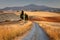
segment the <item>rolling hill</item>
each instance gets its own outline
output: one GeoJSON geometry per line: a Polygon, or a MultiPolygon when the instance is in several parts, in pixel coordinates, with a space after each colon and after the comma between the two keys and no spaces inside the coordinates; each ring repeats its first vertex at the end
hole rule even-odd
{"type": "Polygon", "coordinates": [[[55,12],[60,12],[60,8],[54,8],[42,5],[39,5],[32,4],[28,5],[20,7],[7,7],[0,10],[25,10],[36,11],[36,10],[40,11],[44,11],[55,12]]]}

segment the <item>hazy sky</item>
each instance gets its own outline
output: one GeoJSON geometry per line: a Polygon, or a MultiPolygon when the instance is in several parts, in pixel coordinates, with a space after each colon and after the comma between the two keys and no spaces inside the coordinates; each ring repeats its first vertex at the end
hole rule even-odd
{"type": "Polygon", "coordinates": [[[34,4],[41,5],[45,5],[51,7],[53,7],[60,8],[60,0],[0,0],[0,8],[8,7],[15,6],[22,6],[30,4],[34,4]]]}

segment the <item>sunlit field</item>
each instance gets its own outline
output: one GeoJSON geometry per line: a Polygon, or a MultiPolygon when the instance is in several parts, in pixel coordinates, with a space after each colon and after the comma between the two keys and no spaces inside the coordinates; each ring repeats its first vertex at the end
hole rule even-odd
{"type": "MultiPolygon", "coordinates": [[[[45,17],[55,17],[60,16],[60,14],[51,12],[39,11],[24,11],[24,13],[28,14],[30,16],[34,16],[45,17]]],[[[14,13],[18,15],[22,12],[21,11],[17,12],[18,11],[4,11],[4,13],[14,13]]]]}
{"type": "Polygon", "coordinates": [[[29,11],[25,11],[25,13],[26,13],[30,16],[35,16],[46,17],[55,17],[53,16],[57,17],[55,16],[60,16],[60,14],[56,13],[50,12],[39,11],[35,12],[36,11],[31,12],[29,11]]]}
{"type": "Polygon", "coordinates": [[[50,40],[60,40],[60,23],[53,22],[49,22],[41,21],[39,22],[38,20],[39,25],[43,28],[50,38],[50,40]]]}
{"type": "Polygon", "coordinates": [[[43,27],[43,29],[47,34],[50,38],[50,40],[60,40],[60,14],[56,13],[46,12],[26,12],[28,15],[33,16],[34,16],[34,17],[30,19],[34,21],[38,21],[37,24],[38,22],[41,27],[42,29],[43,27]]]}
{"type": "Polygon", "coordinates": [[[27,32],[27,31],[31,29],[31,23],[33,22],[29,22],[28,20],[28,22],[24,24],[24,22],[10,22],[4,23],[0,23],[0,40],[10,40],[14,39],[19,36],[21,36],[27,32]]]}
{"type": "MultiPolygon", "coordinates": [[[[12,23],[6,24],[1,25],[0,23],[0,39],[3,40],[9,40],[13,39],[17,36],[19,36],[25,33],[25,32],[30,30],[31,29],[31,25],[33,21],[34,22],[40,23],[38,24],[42,27],[40,28],[44,28],[43,29],[47,34],[50,38],[50,40],[60,40],[60,14],[51,12],[46,12],[40,11],[34,12],[36,11],[31,12],[33,11],[25,11],[24,13],[28,14],[29,18],[30,19],[28,20],[32,22],[27,22],[26,24],[21,24],[20,22],[14,23],[10,24],[12,23]],[[31,15],[31,19],[30,17],[31,15]],[[33,16],[33,17],[32,18],[32,16],[33,16]],[[9,26],[8,27],[8,25],[9,25],[9,26]]],[[[20,15],[21,11],[17,12],[18,11],[11,12],[13,11],[7,11],[4,13],[13,13],[17,15],[20,15]]]]}

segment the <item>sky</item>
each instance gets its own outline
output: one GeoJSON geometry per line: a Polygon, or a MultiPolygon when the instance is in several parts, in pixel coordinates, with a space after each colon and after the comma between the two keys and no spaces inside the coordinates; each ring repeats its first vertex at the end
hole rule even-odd
{"type": "Polygon", "coordinates": [[[60,0],[0,0],[0,8],[11,7],[16,7],[23,6],[31,4],[42,5],[43,5],[56,8],[60,8],[60,0]]]}

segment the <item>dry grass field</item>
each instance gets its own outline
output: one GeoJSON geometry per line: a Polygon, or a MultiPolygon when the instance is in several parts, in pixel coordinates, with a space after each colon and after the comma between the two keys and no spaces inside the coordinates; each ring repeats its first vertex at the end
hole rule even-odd
{"type": "MultiPolygon", "coordinates": [[[[60,14],[57,13],[52,13],[52,12],[41,12],[41,11],[37,11],[37,12],[25,11],[26,14],[28,14],[28,16],[33,16],[33,17],[31,17],[31,19],[28,20],[38,21],[39,24],[46,32],[50,38],[50,40],[60,40],[60,14]]],[[[0,25],[1,27],[0,28],[1,32],[0,32],[0,38],[2,40],[4,39],[4,40],[7,40],[15,37],[16,35],[21,33],[22,34],[24,31],[23,31],[23,28],[26,32],[30,27],[29,27],[25,24],[25,27],[21,26],[20,24],[6,24],[6,25],[0,25]],[[27,27],[28,29],[26,30],[27,27]],[[20,33],[19,33],[20,30],[20,33]],[[8,25],[10,25],[8,26],[8,25]],[[3,29],[5,29],[3,30],[3,29]],[[7,33],[7,32],[9,32],[7,33]],[[7,36],[7,35],[9,35],[7,36]],[[7,38],[9,38],[7,39],[7,38]],[[20,27],[21,26],[21,27],[20,27]],[[6,32],[5,31],[6,31],[6,32]],[[4,32],[5,32],[5,33],[4,32]]],[[[20,12],[12,12],[10,11],[11,13],[14,13],[18,15],[20,14],[20,12]]],[[[5,12],[6,13],[6,12],[5,12]]],[[[8,12],[7,13],[8,13],[8,12]]],[[[29,25],[30,26],[30,25],[29,25]]]]}
{"type": "Polygon", "coordinates": [[[39,25],[46,31],[44,32],[48,32],[47,33],[50,38],[50,40],[60,40],[60,23],[53,22],[49,22],[41,21],[39,22],[38,20],[39,25]]]}
{"type": "Polygon", "coordinates": [[[24,33],[28,32],[26,31],[31,29],[31,23],[33,23],[28,21],[27,23],[23,24],[23,22],[10,22],[4,23],[0,23],[0,40],[11,40],[15,38],[15,37],[22,36],[24,33]]]}
{"type": "MultiPolygon", "coordinates": [[[[31,12],[33,11],[24,11],[24,13],[28,14],[30,16],[35,16],[46,17],[55,17],[60,16],[60,14],[51,12],[47,12],[39,11],[34,12],[36,11],[31,12]]],[[[22,12],[21,11],[17,12],[18,11],[4,11],[4,13],[14,13],[18,15],[22,12]]]]}
{"type": "Polygon", "coordinates": [[[60,40],[60,14],[56,13],[46,12],[25,12],[30,16],[35,16],[30,18],[32,19],[30,20],[34,21],[38,21],[39,25],[43,28],[50,38],[50,40],[60,40]]]}
{"type": "Polygon", "coordinates": [[[46,12],[40,11],[34,12],[26,11],[24,12],[30,16],[34,16],[45,17],[55,17],[60,16],[60,14],[51,12],[46,12]]]}
{"type": "Polygon", "coordinates": [[[60,16],[56,17],[37,17],[39,16],[35,17],[29,18],[29,20],[34,21],[43,21],[54,22],[60,22],[60,16]]]}

